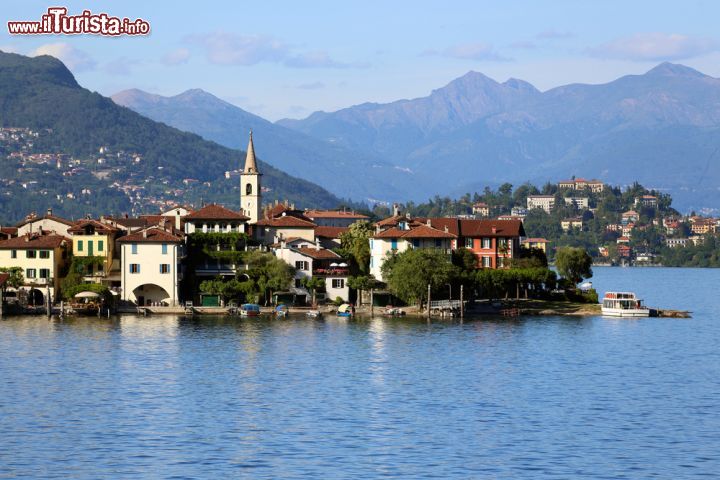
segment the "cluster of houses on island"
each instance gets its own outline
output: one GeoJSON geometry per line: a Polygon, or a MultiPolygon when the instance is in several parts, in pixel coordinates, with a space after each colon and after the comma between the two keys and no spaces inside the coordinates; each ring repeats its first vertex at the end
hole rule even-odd
{"type": "MultiPolygon", "coordinates": [[[[288,202],[262,205],[262,175],[258,170],[251,134],[244,167],[240,176],[241,191],[239,212],[213,203],[194,210],[183,206],[177,206],[155,215],[89,218],[72,221],[57,216],[49,209],[44,216],[31,214],[14,227],[0,226],[0,268],[20,268],[24,278],[23,285],[15,289],[32,305],[43,305],[46,301],[57,302],[62,276],[67,273],[70,262],[84,257],[93,261],[82,262],[82,282],[103,284],[122,302],[134,305],[177,305],[192,298],[182,298],[181,286],[188,264],[188,242],[195,233],[243,233],[253,240],[254,247],[272,253],[295,269],[294,283],[287,288],[303,291],[305,277],[319,277],[325,280],[324,294],[331,299],[349,300],[349,260],[337,254],[341,236],[354,222],[367,222],[370,218],[357,212],[342,210],[300,210],[288,202]]],[[[382,266],[391,253],[420,248],[438,249],[450,255],[453,249],[467,248],[477,256],[477,268],[502,268],[519,253],[521,244],[545,249],[542,239],[526,239],[522,221],[517,219],[437,218],[414,218],[402,214],[396,206],[393,215],[376,223],[370,240],[370,273],[379,281],[383,281],[382,266]]],[[[238,277],[247,266],[221,257],[192,265],[194,278],[238,277]]]]}

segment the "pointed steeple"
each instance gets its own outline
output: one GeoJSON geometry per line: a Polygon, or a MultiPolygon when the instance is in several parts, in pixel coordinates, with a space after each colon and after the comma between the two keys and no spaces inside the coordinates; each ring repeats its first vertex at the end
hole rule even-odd
{"type": "Polygon", "coordinates": [[[252,173],[259,174],[255,157],[255,155],[252,135],[252,131],[250,131],[249,140],[247,151],[246,159],[244,169],[244,174],[252,173]]]}

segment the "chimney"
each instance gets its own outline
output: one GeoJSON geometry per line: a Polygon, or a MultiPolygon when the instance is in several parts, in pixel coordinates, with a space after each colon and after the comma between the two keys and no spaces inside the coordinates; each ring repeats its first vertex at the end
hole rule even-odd
{"type": "Polygon", "coordinates": [[[321,250],[322,246],[321,248],[320,240],[321,239],[317,238],[315,240],[315,248],[317,251],[321,250]]]}
{"type": "Polygon", "coordinates": [[[426,225],[429,227],[432,227],[431,223],[431,219],[429,217],[426,221],[426,225]]]}
{"type": "Polygon", "coordinates": [[[449,231],[447,224],[446,226],[445,224],[444,229],[445,233],[448,233],[449,231]]]}
{"type": "Polygon", "coordinates": [[[47,211],[47,216],[52,216],[52,208],[48,208],[47,211]]]}
{"type": "Polygon", "coordinates": [[[399,216],[400,213],[399,204],[395,203],[393,205],[393,216],[399,216]]]}
{"type": "Polygon", "coordinates": [[[497,233],[497,228],[494,224],[491,229],[492,233],[495,234],[497,233]]]}
{"type": "Polygon", "coordinates": [[[143,238],[147,238],[147,229],[146,229],[144,230],[143,231],[143,238]]]}

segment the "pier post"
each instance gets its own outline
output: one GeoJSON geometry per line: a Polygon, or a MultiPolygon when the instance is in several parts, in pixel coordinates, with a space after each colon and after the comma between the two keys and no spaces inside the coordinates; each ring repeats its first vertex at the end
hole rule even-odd
{"type": "Polygon", "coordinates": [[[374,314],[374,290],[372,287],[370,290],[370,302],[371,318],[374,314]]]}
{"type": "Polygon", "coordinates": [[[46,286],[46,299],[47,317],[50,318],[52,313],[51,305],[50,290],[49,284],[50,278],[48,278],[48,282],[46,286]]]}
{"type": "Polygon", "coordinates": [[[428,284],[427,301],[427,315],[428,319],[430,317],[431,305],[431,284],[428,284]]]}
{"type": "Polygon", "coordinates": [[[461,284],[460,289],[460,315],[461,319],[464,318],[464,285],[461,284]]]}

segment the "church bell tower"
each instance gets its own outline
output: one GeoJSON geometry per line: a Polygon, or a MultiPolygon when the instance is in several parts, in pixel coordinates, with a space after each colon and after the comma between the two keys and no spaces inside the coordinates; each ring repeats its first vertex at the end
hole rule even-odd
{"type": "Polygon", "coordinates": [[[253,142],[252,132],[251,130],[249,140],[244,168],[240,176],[240,203],[242,211],[246,216],[250,217],[249,223],[254,224],[260,219],[261,211],[261,178],[262,174],[258,171],[253,142]]]}

